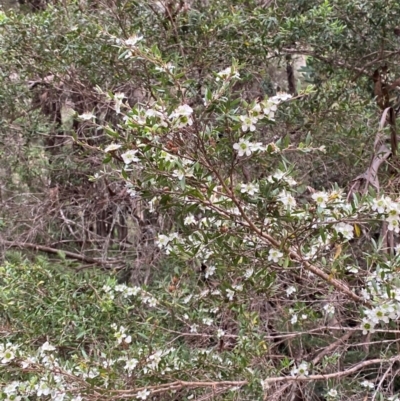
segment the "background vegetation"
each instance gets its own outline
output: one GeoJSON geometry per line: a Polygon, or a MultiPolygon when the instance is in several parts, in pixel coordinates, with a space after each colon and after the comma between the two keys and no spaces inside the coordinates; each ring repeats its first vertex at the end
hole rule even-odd
{"type": "Polygon", "coordinates": [[[108,400],[120,399],[199,400],[395,400],[399,391],[399,230],[397,134],[400,34],[400,4],[395,0],[267,1],[199,0],[175,1],[100,1],[42,2],[33,0],[0,12],[0,242],[1,252],[0,337],[0,373],[1,399],[108,400]]]}

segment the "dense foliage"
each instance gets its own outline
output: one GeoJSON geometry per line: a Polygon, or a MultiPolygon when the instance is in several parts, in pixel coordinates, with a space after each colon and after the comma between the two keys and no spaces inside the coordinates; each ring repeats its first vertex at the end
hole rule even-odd
{"type": "Polygon", "coordinates": [[[251,400],[395,400],[400,391],[398,347],[400,308],[399,248],[400,214],[396,124],[400,70],[398,66],[400,3],[393,1],[235,1],[79,2],[43,5],[33,12],[11,11],[0,14],[0,101],[2,106],[0,175],[2,179],[0,239],[4,252],[0,274],[0,317],[1,321],[0,368],[1,399],[103,400],[132,399],[175,400],[251,400]]]}

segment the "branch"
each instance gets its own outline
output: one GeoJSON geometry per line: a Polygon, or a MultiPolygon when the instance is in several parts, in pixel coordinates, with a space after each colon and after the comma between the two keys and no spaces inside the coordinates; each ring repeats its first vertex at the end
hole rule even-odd
{"type": "Polygon", "coordinates": [[[357,72],[360,75],[365,75],[369,76],[369,74],[365,72],[365,69],[350,65],[343,61],[336,59],[329,59],[315,53],[315,52],[305,49],[297,49],[283,48],[282,51],[288,54],[308,55],[325,63],[331,65],[335,65],[342,68],[353,71],[357,72]]]}
{"type": "MultiPolygon", "coordinates": [[[[151,391],[151,394],[158,394],[173,390],[178,390],[184,388],[188,389],[203,388],[237,387],[241,387],[248,384],[248,380],[241,380],[237,381],[176,381],[171,383],[167,383],[154,386],[142,387],[134,389],[111,391],[110,397],[114,399],[120,399],[121,396],[128,397],[137,394],[137,392],[145,389],[151,391]]],[[[342,377],[350,375],[368,366],[383,363],[393,363],[400,360],[400,355],[389,359],[374,359],[357,364],[346,370],[333,373],[304,376],[281,376],[268,378],[263,381],[264,386],[271,383],[284,382],[305,382],[315,380],[324,380],[342,377]]]]}
{"type": "MultiPolygon", "coordinates": [[[[362,304],[368,304],[368,302],[351,290],[342,280],[334,278],[325,272],[317,266],[313,265],[302,257],[301,253],[296,252],[294,248],[291,247],[286,250],[291,259],[297,262],[306,270],[314,274],[330,284],[338,290],[346,295],[351,299],[362,304]]],[[[282,249],[282,244],[270,235],[264,232],[256,226],[250,217],[245,212],[240,202],[236,197],[233,191],[229,188],[217,169],[212,166],[207,166],[216,176],[220,184],[223,188],[225,192],[232,200],[239,211],[243,219],[251,230],[261,238],[268,244],[278,249],[282,249]]]]}
{"type": "Polygon", "coordinates": [[[2,245],[3,244],[12,248],[32,249],[38,251],[44,252],[52,254],[58,254],[63,253],[68,258],[69,258],[85,262],[85,263],[94,264],[102,266],[112,265],[120,262],[116,260],[103,260],[95,258],[90,258],[77,253],[71,252],[49,247],[47,246],[39,245],[31,243],[27,243],[8,241],[2,241],[2,245]]]}
{"type": "Polygon", "coordinates": [[[279,382],[300,381],[305,382],[315,380],[325,380],[329,379],[342,377],[347,376],[356,372],[368,366],[376,364],[385,363],[393,363],[400,360],[400,356],[399,355],[389,359],[374,359],[362,362],[346,370],[327,374],[321,374],[305,376],[285,376],[268,378],[264,380],[264,384],[274,383],[279,382]]]}
{"type": "Polygon", "coordinates": [[[328,346],[324,348],[323,349],[317,356],[313,358],[312,363],[314,365],[315,365],[321,361],[323,357],[331,352],[333,352],[336,348],[345,343],[354,333],[354,331],[347,331],[344,335],[334,342],[328,346]]]}
{"type": "Polygon", "coordinates": [[[247,380],[243,380],[239,381],[192,381],[194,382],[178,381],[152,386],[136,388],[135,390],[118,390],[112,391],[112,397],[119,398],[123,395],[127,397],[134,395],[139,391],[141,391],[145,389],[151,391],[151,395],[162,393],[168,391],[174,390],[178,390],[184,388],[189,388],[193,389],[198,388],[204,388],[231,387],[241,387],[249,383],[247,380]]]}

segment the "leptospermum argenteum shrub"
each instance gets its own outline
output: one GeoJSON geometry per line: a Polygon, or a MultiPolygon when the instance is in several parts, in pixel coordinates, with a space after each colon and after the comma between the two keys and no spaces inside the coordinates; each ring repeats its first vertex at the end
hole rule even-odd
{"type": "MultiPolygon", "coordinates": [[[[30,344],[18,342],[18,335],[8,337],[0,349],[1,372],[7,372],[7,381],[1,388],[1,400],[19,400],[35,396],[53,400],[167,399],[182,391],[182,399],[193,399],[207,392],[223,399],[261,398],[275,382],[323,380],[327,399],[336,399],[340,392],[331,386],[335,379],[347,375],[342,372],[323,372],[335,360],[290,358],[275,363],[268,355],[265,337],[267,323],[262,320],[259,304],[280,296],[291,301],[290,308],[282,308],[274,319],[283,331],[292,333],[324,329],[340,310],[342,314],[353,305],[358,325],[351,329],[360,335],[372,335],[400,317],[400,291],[398,287],[397,254],[387,258],[371,257],[362,271],[342,249],[360,236],[361,228],[386,219],[389,231],[399,232],[400,203],[387,197],[354,198],[348,203],[342,190],[317,191],[307,196],[285,155],[291,152],[321,152],[324,148],[313,148],[311,141],[294,148],[287,140],[268,141],[268,127],[279,123],[279,113],[298,100],[285,93],[248,102],[243,100],[234,86],[241,81],[241,68],[236,64],[211,74],[200,90],[201,99],[185,73],[185,68],[163,59],[157,47],[147,48],[139,35],[131,40],[117,42],[127,63],[136,63],[147,72],[151,83],[148,100],[130,107],[123,92],[108,95],[116,114],[121,117],[119,130],[104,127],[113,139],[103,149],[105,161],[113,166],[111,175],[124,179],[130,195],[143,200],[155,214],[167,210],[176,218],[168,231],[157,233],[156,246],[174,263],[181,283],[168,292],[118,284],[111,280],[93,291],[92,303],[100,310],[122,316],[126,311],[130,317],[117,322],[103,321],[108,335],[99,341],[97,350],[87,353],[83,344],[78,353],[62,351],[62,337],[30,344]],[[314,303],[305,302],[303,295],[318,291],[314,303]],[[190,280],[203,265],[203,280],[190,280]]],[[[9,286],[16,273],[10,265],[2,269],[2,283],[9,286]]],[[[374,385],[367,384],[357,383],[368,391],[373,391],[374,385]]],[[[95,171],[92,179],[99,179],[103,173],[95,171]]],[[[88,113],[80,117],[89,120],[95,117],[88,113]]]]}

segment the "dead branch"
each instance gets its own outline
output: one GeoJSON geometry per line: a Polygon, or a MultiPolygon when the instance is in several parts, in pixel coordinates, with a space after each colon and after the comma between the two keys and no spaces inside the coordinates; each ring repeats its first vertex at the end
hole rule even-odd
{"type": "Polygon", "coordinates": [[[366,367],[371,365],[387,363],[391,363],[391,364],[400,360],[400,356],[395,356],[395,357],[387,359],[382,358],[369,360],[359,363],[350,368],[345,370],[327,374],[320,374],[304,376],[286,376],[274,377],[268,378],[264,380],[264,385],[271,383],[279,382],[283,382],[298,381],[304,382],[316,380],[324,380],[341,377],[348,376],[366,367]]]}
{"type": "Polygon", "coordinates": [[[11,248],[30,249],[47,253],[60,255],[60,253],[64,254],[68,258],[78,260],[90,264],[95,264],[104,267],[121,263],[121,261],[116,259],[108,260],[103,260],[95,258],[90,258],[80,254],[68,251],[58,249],[36,244],[30,243],[26,243],[9,241],[3,240],[1,243],[11,248]]]}
{"type": "Polygon", "coordinates": [[[351,185],[348,196],[348,201],[353,196],[355,192],[360,192],[364,195],[367,191],[370,184],[379,192],[380,187],[379,185],[379,181],[377,177],[380,166],[385,161],[389,158],[391,154],[391,150],[384,144],[382,144],[374,156],[370,165],[365,172],[355,178],[351,181],[351,185]]]}

